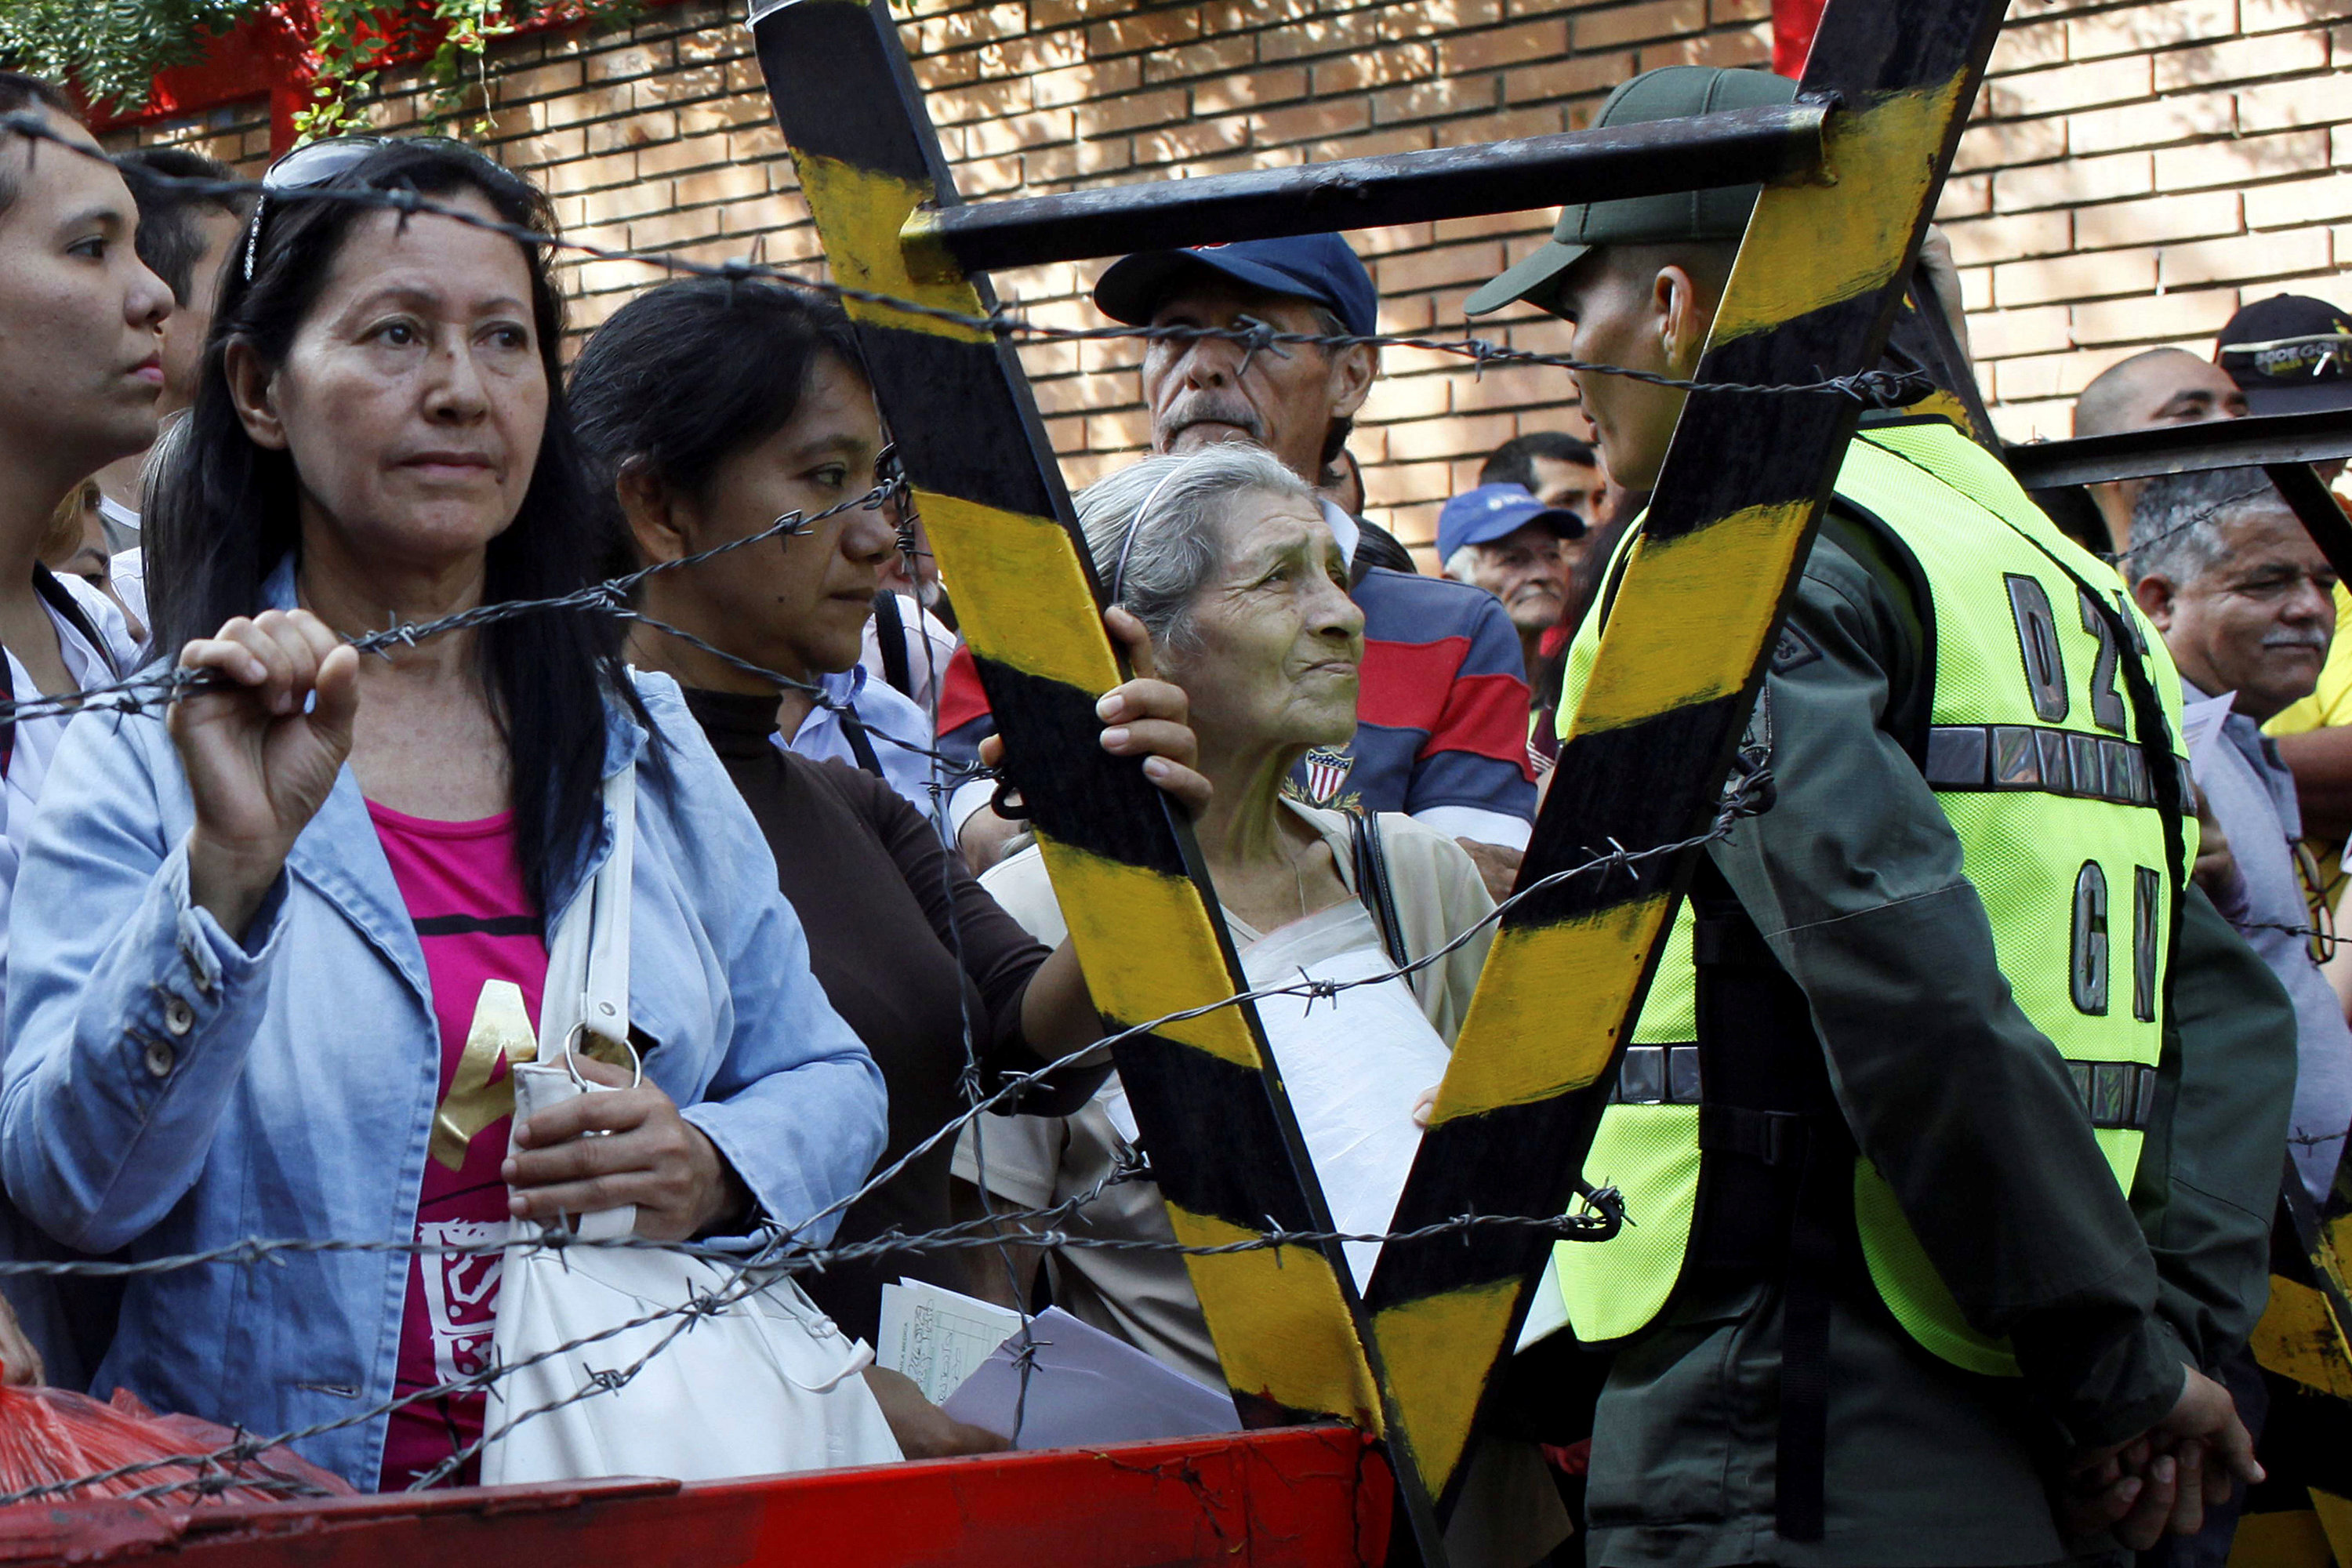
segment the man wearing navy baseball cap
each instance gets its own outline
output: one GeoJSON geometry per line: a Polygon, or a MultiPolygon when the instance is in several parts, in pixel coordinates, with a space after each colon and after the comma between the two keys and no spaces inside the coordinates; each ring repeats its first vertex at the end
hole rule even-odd
{"type": "MultiPolygon", "coordinates": [[[[1351,593],[1365,614],[1368,647],[1355,737],[1347,749],[1312,754],[1293,776],[1293,789],[1314,804],[1407,813],[1464,842],[1497,898],[1507,890],[1529,833],[1536,795],[1525,747],[1525,667],[1510,619],[1492,595],[1455,583],[1388,569],[1378,550],[1387,537],[1327,499],[1324,518],[1351,566],[1351,593]]],[[[1379,353],[1372,343],[1251,343],[1221,337],[1153,339],[1142,363],[1142,393],[1151,413],[1153,450],[1177,453],[1222,441],[1263,445],[1308,482],[1326,486],[1378,374],[1379,353]]],[[[1099,279],[1094,300],[1110,318],[1137,326],[1274,331],[1330,338],[1368,337],[1378,331],[1378,295],[1368,271],[1342,238],[1328,234],[1139,253],[1117,260],[1099,279]]],[[[960,655],[943,689],[940,718],[942,748],[960,753],[993,728],[968,659],[960,655]]],[[[981,867],[992,862],[996,826],[975,810],[987,790],[968,784],[950,805],[967,858],[981,867]]]]}
{"type": "Polygon", "coordinates": [[[1520,483],[1498,482],[1482,485],[1449,500],[1440,512],[1436,548],[1446,577],[1483,589],[1498,599],[1518,635],[1528,679],[1535,683],[1543,636],[1558,626],[1565,611],[1578,556],[1570,546],[1586,536],[1585,521],[1570,510],[1547,505],[1520,483]]]}

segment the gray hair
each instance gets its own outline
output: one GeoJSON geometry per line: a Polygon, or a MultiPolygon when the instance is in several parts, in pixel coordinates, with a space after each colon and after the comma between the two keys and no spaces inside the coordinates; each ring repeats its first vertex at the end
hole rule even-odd
{"type": "Polygon", "coordinates": [[[1078,516],[1097,573],[1104,589],[1142,621],[1158,650],[1185,647],[1191,635],[1191,607],[1223,562],[1216,531],[1236,496],[1256,493],[1316,502],[1314,489],[1266,449],[1251,444],[1215,444],[1185,455],[1148,457],[1087,489],[1076,500],[1078,516]]]}
{"type": "Polygon", "coordinates": [[[2227,552],[2221,526],[2241,514],[2286,504],[2262,469],[2251,466],[2154,477],[2147,482],[2135,501],[2129,528],[2133,544],[2125,558],[2127,578],[2135,586],[2145,578],[2160,575],[2175,584],[2190,584],[2221,563],[2227,552]]]}

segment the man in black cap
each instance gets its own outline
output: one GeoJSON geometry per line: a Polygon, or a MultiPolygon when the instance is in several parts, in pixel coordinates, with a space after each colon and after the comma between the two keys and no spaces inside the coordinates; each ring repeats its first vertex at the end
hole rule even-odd
{"type": "MultiPolygon", "coordinates": [[[[1346,749],[1312,751],[1293,775],[1292,788],[1312,804],[1405,812],[1464,843],[1496,898],[1507,892],[1528,835],[1537,796],[1526,746],[1528,693],[1517,633],[1493,595],[1462,584],[1412,574],[1409,555],[1393,571],[1375,552],[1396,542],[1327,499],[1322,514],[1351,567],[1351,594],[1365,614],[1366,647],[1356,736],[1346,749]]],[[[1113,320],[1177,331],[1149,342],[1141,373],[1155,452],[1181,452],[1221,441],[1247,441],[1265,447],[1311,484],[1325,485],[1379,372],[1375,345],[1258,342],[1180,335],[1188,328],[1367,338],[1377,331],[1378,296],[1368,272],[1342,238],[1323,235],[1133,254],[1105,270],[1095,300],[1113,320]]],[[[968,656],[960,653],[943,685],[939,724],[944,750],[973,749],[993,727],[968,656]]],[[[960,789],[950,811],[969,859],[986,866],[1003,836],[984,808],[989,784],[960,789]]]]}
{"type": "Polygon", "coordinates": [[[2352,407],[2352,315],[2314,297],[2282,294],[2241,309],[2222,329],[2217,339],[2216,360],[2244,392],[2250,411],[2256,416],[2352,407]]]}
{"type": "MultiPolygon", "coordinates": [[[[2158,702],[2178,678],[2106,567],[2063,539],[1990,455],[1942,418],[1906,413],[1868,423],[1850,449],[1788,615],[1749,733],[1769,754],[1777,803],[1706,852],[1634,1032],[1584,1174],[1624,1193],[1628,1223],[1612,1240],[1556,1249],[1561,1303],[1580,1341],[1617,1349],[1595,1416],[1588,1506],[1593,1564],[2040,1564],[2069,1559],[2111,1524],[2134,1546],[2197,1525],[2204,1499],[2258,1471],[2226,1392],[2203,1372],[2245,1339],[2264,1294],[2267,1221],[2293,1070],[2293,1019],[2267,971],[2186,883],[2179,821],[2139,780],[2177,764],[2161,726],[2142,736],[2124,691],[2158,702]],[[2189,1121],[2191,1062],[2230,1065],[2213,1088],[2233,1115],[2189,1121]]],[[[1570,321],[1578,359],[1675,378],[1695,374],[1757,193],[1755,186],[1570,206],[1546,246],[1471,298],[1474,314],[1523,300],[1570,321]]],[[[1656,483],[1685,394],[1620,375],[1576,374],[1611,475],[1636,491],[1656,483]]],[[[1618,124],[1790,100],[1794,84],[1759,73],[1682,66],[1643,74],[1612,93],[1596,123],[1618,124]]],[[[1611,603],[1605,593],[1572,646],[1561,724],[1570,730],[1611,603]]],[[[1614,578],[1642,537],[1638,519],[1610,567],[1614,578]]]]}

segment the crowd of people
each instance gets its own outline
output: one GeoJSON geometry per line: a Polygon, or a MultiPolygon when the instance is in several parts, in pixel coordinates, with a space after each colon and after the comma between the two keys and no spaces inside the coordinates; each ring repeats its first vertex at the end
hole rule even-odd
{"type": "MultiPolygon", "coordinates": [[[[696,279],[651,286],[566,354],[548,198],[485,155],[440,139],[334,139],[294,151],[247,196],[194,153],[101,154],[62,93],[0,72],[0,101],[88,157],[0,144],[0,636],[8,699],[68,696],[152,667],[202,674],[163,710],[31,712],[0,726],[0,1243],[15,1259],[169,1258],[259,1237],[415,1243],[89,1279],[13,1275],[0,1339],[7,1380],[113,1391],[254,1433],[316,1428],[304,1455],[364,1490],[476,1478],[509,1228],[629,1207],[641,1237],[862,1243],[997,1217],[998,1247],[871,1252],[806,1275],[807,1296],[851,1337],[877,1339],[885,1282],[911,1278],[1026,1310],[1051,1302],[1213,1387],[1224,1377],[1157,1188],[1143,1143],[1041,852],[992,770],[1004,750],[840,305],[780,280],[696,279]],[[559,929],[617,855],[631,868],[625,1038],[555,1026],[559,929]],[[603,1090],[518,1118],[514,1069],[556,1056],[603,1090]],[[1024,1078],[1002,1110],[939,1139],[982,1091],[1024,1078]],[[452,216],[332,196],[404,191],[452,216]],[[363,658],[353,637],[434,625],[363,658]],[[625,605],[566,596],[624,577],[625,605]]],[[[1585,1174],[1622,1194],[1616,1238],[1559,1245],[1448,1533],[1465,1563],[2221,1563],[2248,1488],[2295,1460],[2259,1447],[2267,1408],[2294,1393],[2253,1359],[2283,1179],[2328,1204],[2352,1121],[2352,960],[2334,941],[2352,811],[2352,639],[2329,559],[2260,468],[2108,484],[2061,531],[1941,402],[1866,414],[1797,586],[1748,731],[1769,804],[1706,847],[1620,1068],[1585,1174]]],[[[1378,291],[1334,235],[1130,255],[1102,273],[1093,300],[1110,322],[1237,331],[1151,337],[1139,375],[1152,448],[1076,498],[1084,542],[1134,678],[1101,697],[1099,737],[1187,815],[1249,981],[1341,983],[1257,1008],[1339,1229],[1386,1229],[1595,658],[1751,207],[1752,187],[1570,207],[1547,244],[1471,298],[1474,315],[1523,303],[1572,322],[1578,356],[1643,374],[1574,374],[1584,431],[1520,435],[1442,509],[1432,574],[1370,521],[1349,437],[1381,374],[1378,291]],[[1253,346],[1257,326],[1341,341],[1253,346]]],[[[2287,296],[2246,308],[2207,356],[2163,348],[2120,362],[2081,395],[2078,435],[2352,404],[2352,318],[2287,296]]],[[[1611,95],[1604,125],[1789,100],[1793,84],[1758,71],[1652,70],[1611,95]]],[[[1004,1447],[872,1366],[864,1385],[910,1458],[1004,1447]]],[[[1360,1287],[1380,1247],[1347,1245],[1360,1287]]]]}

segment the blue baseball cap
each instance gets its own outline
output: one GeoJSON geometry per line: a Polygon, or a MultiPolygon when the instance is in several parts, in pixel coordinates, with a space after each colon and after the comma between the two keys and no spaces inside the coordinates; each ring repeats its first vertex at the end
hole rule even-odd
{"type": "Polygon", "coordinates": [[[1493,542],[1531,523],[1541,523],[1560,540],[1581,537],[1586,531],[1583,520],[1572,510],[1546,505],[1525,487],[1514,482],[1496,482],[1480,486],[1448,500],[1441,510],[1435,549],[1441,563],[1465,546],[1493,542]]]}
{"type": "Polygon", "coordinates": [[[1377,331],[1379,295],[1363,263],[1339,235],[1326,234],[1136,253],[1118,260],[1101,276],[1092,295],[1097,307],[1112,319],[1131,325],[1148,325],[1160,303],[1185,275],[1203,267],[1256,289],[1311,301],[1331,310],[1352,334],[1370,335],[1377,331]]]}

